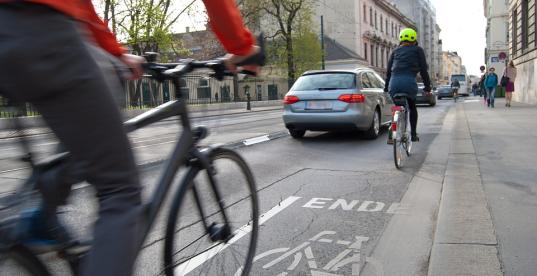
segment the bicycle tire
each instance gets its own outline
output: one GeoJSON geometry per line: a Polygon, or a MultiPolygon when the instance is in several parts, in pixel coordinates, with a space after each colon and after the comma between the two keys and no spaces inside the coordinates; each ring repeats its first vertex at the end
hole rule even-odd
{"type": "MultiPolygon", "coordinates": [[[[194,194],[192,187],[200,185],[195,179],[204,170],[206,175],[208,172],[207,168],[191,167],[184,177],[171,205],[166,228],[164,251],[164,272],[166,276],[181,275],[186,274],[189,270],[188,266],[190,261],[196,262],[195,257],[219,247],[231,250],[236,245],[225,242],[215,246],[210,243],[205,242],[211,246],[197,253],[198,248],[203,242],[195,239],[191,244],[189,238],[184,248],[176,245],[184,239],[181,235],[182,227],[178,225],[181,221],[181,212],[186,210],[183,205],[187,194],[194,194]],[[199,243],[193,255],[182,258],[178,261],[174,260],[177,254],[176,247],[181,248],[180,253],[191,250],[195,247],[194,243],[199,243]],[[186,272],[181,268],[186,266],[186,272]]],[[[259,211],[256,187],[252,172],[251,171],[242,157],[235,152],[231,150],[223,148],[215,148],[208,154],[212,164],[218,163],[221,159],[230,161],[238,167],[242,173],[247,187],[239,188],[242,189],[246,188],[246,192],[247,196],[242,198],[239,202],[230,201],[226,203],[232,203],[222,209],[218,207],[216,211],[219,213],[223,211],[228,217],[233,210],[228,211],[225,209],[238,208],[234,205],[248,206],[251,207],[250,213],[247,217],[249,226],[251,230],[248,235],[250,239],[246,244],[247,248],[246,256],[242,256],[244,261],[236,266],[243,267],[241,275],[248,275],[251,268],[257,244],[257,239],[259,228],[259,211]],[[250,202],[242,202],[246,200],[250,202]]],[[[195,275],[197,271],[201,271],[198,275],[224,275],[233,274],[237,269],[230,269],[228,274],[225,267],[217,268],[218,274],[213,271],[203,272],[207,266],[203,263],[204,267],[198,266],[192,269],[195,275]]],[[[199,217],[200,221],[189,222],[187,217],[184,220],[188,228],[195,228],[195,225],[201,225],[201,217],[199,212],[193,211],[190,215],[193,213],[199,217]]],[[[220,262],[214,258],[225,258],[225,253],[218,252],[208,261],[213,261],[220,262]]],[[[221,199],[225,201],[227,195],[225,187],[220,187],[221,199]]],[[[230,230],[233,232],[243,230],[238,228],[242,223],[231,226],[236,228],[230,230]]],[[[216,213],[205,216],[209,219],[216,217],[216,213]]],[[[184,233],[183,236],[191,236],[193,233],[184,233]]],[[[234,252],[231,252],[236,261],[238,261],[234,252]]],[[[217,182],[220,174],[215,174],[217,182]]],[[[227,265],[225,261],[219,263],[227,265]]],[[[216,183],[220,186],[223,182],[216,183]]],[[[205,240],[202,235],[200,239],[205,240]]],[[[201,231],[206,231],[202,227],[201,231]]]]}
{"type": "Polygon", "coordinates": [[[0,275],[35,276],[50,276],[50,273],[44,264],[40,261],[38,257],[27,248],[21,245],[17,245],[10,247],[7,251],[0,254],[0,275]]]}
{"type": "Polygon", "coordinates": [[[402,139],[401,132],[402,134],[401,127],[402,127],[401,120],[401,115],[399,111],[397,118],[397,127],[395,131],[394,131],[392,135],[393,139],[393,154],[395,166],[398,170],[402,167],[403,159],[402,155],[400,151],[401,147],[402,139]]]}

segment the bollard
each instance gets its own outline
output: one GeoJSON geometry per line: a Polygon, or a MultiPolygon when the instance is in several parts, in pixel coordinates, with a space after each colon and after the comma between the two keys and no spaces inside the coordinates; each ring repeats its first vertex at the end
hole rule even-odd
{"type": "Polygon", "coordinates": [[[250,93],[246,93],[247,101],[247,105],[246,110],[251,110],[251,102],[250,104],[251,98],[250,93]]]}

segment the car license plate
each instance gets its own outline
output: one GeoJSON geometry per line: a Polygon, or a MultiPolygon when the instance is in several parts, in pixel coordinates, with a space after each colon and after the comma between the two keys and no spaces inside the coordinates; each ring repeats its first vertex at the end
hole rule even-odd
{"type": "Polygon", "coordinates": [[[329,101],[308,101],[306,104],[306,109],[315,110],[328,110],[332,109],[332,103],[329,101]]]}

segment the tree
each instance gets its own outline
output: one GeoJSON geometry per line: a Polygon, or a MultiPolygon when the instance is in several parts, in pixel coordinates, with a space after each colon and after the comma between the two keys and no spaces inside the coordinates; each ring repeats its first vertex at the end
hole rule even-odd
{"type": "MultiPolygon", "coordinates": [[[[171,8],[172,0],[99,0],[103,10],[101,14],[112,30],[116,35],[122,41],[136,54],[141,55],[147,52],[157,52],[161,53],[161,61],[166,62],[174,56],[178,56],[187,52],[182,46],[181,42],[175,39],[171,31],[171,27],[179,18],[183,14],[189,10],[195,2],[195,0],[191,1],[185,8],[178,12],[175,11],[171,8]]],[[[141,92],[141,81],[138,81],[136,86],[129,90],[131,105],[136,104],[139,100],[141,92]]],[[[152,100],[152,104],[156,103],[157,99],[152,90],[152,86],[150,86],[152,100]]]]}
{"type": "MultiPolygon", "coordinates": [[[[284,54],[287,73],[288,84],[290,88],[295,80],[298,72],[305,69],[313,69],[308,67],[314,62],[306,55],[310,55],[310,51],[317,52],[318,42],[314,39],[315,43],[310,43],[315,36],[311,27],[312,23],[311,17],[313,12],[312,0],[264,0],[260,5],[265,13],[276,23],[276,29],[273,35],[273,57],[278,57],[284,54]],[[297,60],[297,55],[301,56],[302,60],[297,60]],[[300,52],[295,48],[299,45],[300,52]]],[[[309,57],[315,58],[315,54],[309,57]]]]}

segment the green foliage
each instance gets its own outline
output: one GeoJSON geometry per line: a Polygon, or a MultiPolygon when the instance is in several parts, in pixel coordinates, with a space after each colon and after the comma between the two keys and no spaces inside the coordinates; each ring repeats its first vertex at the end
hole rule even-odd
{"type": "Polygon", "coordinates": [[[312,18],[313,14],[313,6],[312,0],[263,0],[263,10],[273,22],[268,28],[273,28],[273,33],[268,35],[274,38],[269,42],[268,51],[271,63],[281,70],[276,70],[282,74],[287,75],[290,84],[294,81],[297,76],[308,70],[319,69],[322,55],[320,43],[312,18]]]}
{"type": "Polygon", "coordinates": [[[181,54],[185,51],[182,47],[182,44],[174,38],[171,32],[171,26],[178,20],[179,16],[189,8],[194,1],[179,13],[171,8],[172,0],[132,0],[128,1],[108,0],[102,0],[104,18],[111,23],[111,27],[121,41],[128,45],[132,49],[134,53],[140,55],[148,51],[164,53],[163,57],[168,58],[170,53],[181,54]]]}

